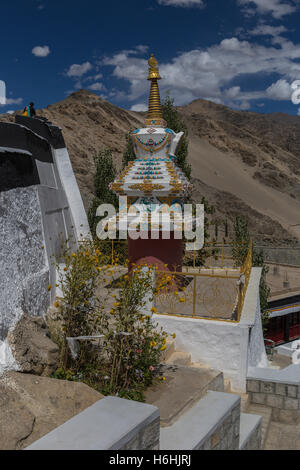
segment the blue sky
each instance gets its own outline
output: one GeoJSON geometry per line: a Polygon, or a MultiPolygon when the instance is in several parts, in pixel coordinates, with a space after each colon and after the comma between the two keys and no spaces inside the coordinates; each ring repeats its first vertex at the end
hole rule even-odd
{"type": "Polygon", "coordinates": [[[31,100],[40,108],[64,99],[68,94],[81,88],[89,89],[116,105],[129,109],[142,110],[146,107],[149,84],[146,79],[149,55],[153,52],[159,62],[162,78],[160,85],[162,96],[168,89],[178,105],[184,105],[197,98],[207,99],[238,109],[260,112],[285,112],[296,115],[300,113],[300,106],[291,102],[291,84],[296,80],[300,80],[300,0],[85,0],[85,2],[73,0],[2,0],[0,6],[1,34],[2,43],[0,51],[0,80],[5,80],[7,91],[7,105],[0,105],[1,113],[24,107],[31,100]]]}

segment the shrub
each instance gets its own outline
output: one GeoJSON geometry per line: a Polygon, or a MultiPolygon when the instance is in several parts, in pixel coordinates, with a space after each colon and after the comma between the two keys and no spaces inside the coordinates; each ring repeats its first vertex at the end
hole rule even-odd
{"type": "Polygon", "coordinates": [[[161,354],[165,347],[167,334],[154,321],[146,304],[148,298],[153,296],[154,290],[152,272],[152,268],[135,267],[130,273],[114,279],[117,267],[108,263],[95,242],[88,241],[81,244],[77,252],[69,255],[67,248],[63,251],[65,266],[59,265],[59,280],[62,296],[56,303],[59,312],[58,318],[61,329],[62,341],[57,341],[61,348],[61,361],[54,377],[72,380],[81,380],[105,394],[117,394],[125,397],[142,400],[144,391],[159,375],[159,366],[161,354]],[[79,353],[76,359],[72,358],[68,346],[67,337],[103,335],[99,341],[80,341],[79,353]],[[119,289],[112,292],[112,286],[119,289]]]}

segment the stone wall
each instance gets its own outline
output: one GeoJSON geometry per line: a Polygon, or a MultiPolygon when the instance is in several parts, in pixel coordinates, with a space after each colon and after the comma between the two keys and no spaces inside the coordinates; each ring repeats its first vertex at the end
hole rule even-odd
{"type": "Polygon", "coordinates": [[[265,405],[272,408],[272,420],[287,423],[300,423],[300,366],[296,365],[292,365],[283,370],[261,369],[258,371],[252,370],[250,375],[247,380],[247,392],[249,393],[250,401],[253,403],[265,405]]]}
{"type": "Polygon", "coordinates": [[[61,241],[68,239],[71,250],[77,249],[77,241],[90,235],[86,216],[78,187],[60,128],[41,118],[36,119],[20,116],[16,118],[17,123],[0,123],[0,267],[0,342],[6,338],[8,330],[14,326],[24,312],[30,315],[44,315],[56,295],[56,268],[54,262],[54,256],[58,261],[61,254],[61,241]],[[52,286],[48,293],[48,285],[52,286]]]}
{"type": "Polygon", "coordinates": [[[158,408],[152,405],[127,400],[114,397],[105,397],[30,445],[27,449],[32,450],[174,450],[255,450],[261,448],[261,428],[262,418],[256,415],[240,413],[240,404],[241,400],[239,395],[220,392],[210,391],[183,414],[170,426],[160,428],[160,414],[158,408]]]}
{"type": "Polygon", "coordinates": [[[159,449],[160,430],[160,417],[158,408],[152,405],[132,401],[109,396],[102,399],[69,420],[29,446],[27,450],[142,450],[155,450],[159,449]]]}
{"type": "Polygon", "coordinates": [[[240,422],[240,447],[239,445],[240,450],[257,450],[261,449],[262,441],[262,417],[257,415],[251,414],[241,413],[240,422]]]}
{"type": "Polygon", "coordinates": [[[41,209],[37,187],[31,186],[26,188],[16,188],[9,191],[0,192],[0,264],[1,268],[0,273],[0,340],[5,339],[9,328],[15,325],[20,318],[23,312],[33,315],[45,315],[51,298],[47,289],[50,281],[50,269],[46,253],[41,209]]]}
{"type": "Polygon", "coordinates": [[[213,391],[209,391],[206,395],[172,425],[168,427],[161,428],[161,449],[175,450],[179,449],[184,450],[239,450],[240,421],[240,397],[237,395],[213,391]]]}

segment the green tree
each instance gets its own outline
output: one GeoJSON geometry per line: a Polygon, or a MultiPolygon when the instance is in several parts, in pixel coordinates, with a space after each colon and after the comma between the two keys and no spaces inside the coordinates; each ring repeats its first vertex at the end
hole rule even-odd
{"type": "Polygon", "coordinates": [[[218,221],[216,221],[215,224],[215,238],[217,242],[218,236],[218,221]]]}
{"type": "Polygon", "coordinates": [[[228,236],[228,222],[226,218],[224,226],[225,234],[225,238],[229,237],[228,236]]]}
{"type": "Polygon", "coordinates": [[[260,283],[260,301],[261,311],[265,318],[266,322],[268,322],[268,317],[269,316],[265,315],[268,309],[268,298],[270,293],[270,289],[266,281],[266,276],[269,270],[269,268],[264,262],[264,255],[262,250],[258,251],[254,250],[253,253],[253,266],[260,267],[262,267],[262,273],[260,283]]]}
{"type": "MultiPolygon", "coordinates": [[[[246,218],[242,217],[236,217],[234,225],[235,237],[232,252],[233,257],[237,266],[241,266],[244,262],[248,253],[250,242],[250,237],[248,229],[248,222],[246,218]]],[[[263,323],[263,327],[265,328],[268,318],[267,310],[268,308],[268,298],[270,291],[266,281],[266,276],[269,270],[264,261],[263,250],[258,251],[253,248],[252,263],[253,267],[262,267],[262,272],[260,282],[260,305],[263,323]]]]}
{"type": "Polygon", "coordinates": [[[134,151],[133,147],[133,143],[130,134],[132,133],[128,132],[130,133],[126,134],[126,146],[125,150],[123,154],[122,163],[124,169],[128,164],[131,161],[135,160],[136,157],[134,151]]]}
{"type": "Polygon", "coordinates": [[[99,205],[106,203],[112,204],[117,208],[117,197],[111,190],[109,186],[114,180],[116,176],[116,169],[113,162],[112,151],[107,148],[103,148],[94,156],[94,160],[96,171],[94,178],[94,197],[88,212],[88,218],[91,231],[94,238],[96,237],[96,227],[101,218],[96,216],[96,211],[99,205]]]}
{"type": "Polygon", "coordinates": [[[248,253],[250,241],[250,236],[248,230],[248,224],[247,219],[243,217],[237,216],[234,223],[234,233],[235,237],[233,242],[232,255],[235,261],[235,266],[242,266],[245,260],[248,253]]]}
{"type": "Polygon", "coordinates": [[[184,134],[181,140],[180,146],[176,154],[177,158],[176,164],[181,169],[189,180],[191,176],[191,165],[187,162],[188,154],[188,132],[187,128],[178,111],[174,105],[174,99],[170,97],[169,93],[167,93],[166,96],[162,102],[162,108],[163,118],[167,123],[168,127],[177,133],[183,131],[184,134]]]}

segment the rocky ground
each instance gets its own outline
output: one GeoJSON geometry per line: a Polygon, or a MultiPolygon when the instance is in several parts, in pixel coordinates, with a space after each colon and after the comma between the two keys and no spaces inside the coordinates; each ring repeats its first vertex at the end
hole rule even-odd
{"type": "Polygon", "coordinates": [[[44,321],[41,317],[33,317],[24,314],[13,331],[9,332],[8,343],[19,365],[19,370],[6,372],[0,378],[0,450],[7,450],[22,449],[49,432],[103,397],[100,393],[82,383],[51,378],[50,375],[56,370],[58,362],[58,348],[49,337],[49,333],[44,321]]]}
{"type": "Polygon", "coordinates": [[[55,379],[17,372],[7,372],[0,379],[0,450],[16,450],[24,448],[97,401],[104,396],[82,383],[55,379]]]}

